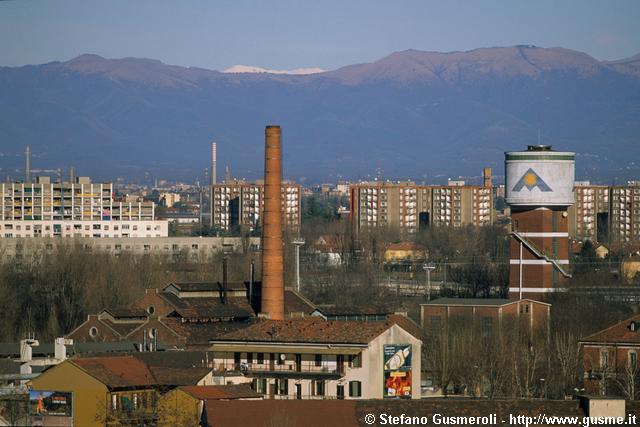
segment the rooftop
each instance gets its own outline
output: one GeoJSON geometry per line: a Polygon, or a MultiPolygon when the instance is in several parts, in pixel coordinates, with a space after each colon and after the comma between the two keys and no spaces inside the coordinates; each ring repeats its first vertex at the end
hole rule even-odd
{"type": "Polygon", "coordinates": [[[516,300],[493,298],[439,298],[420,305],[441,306],[483,306],[498,307],[518,302],[519,301],[528,301],[538,303],[538,304],[549,305],[549,304],[542,302],[528,299],[516,300]]]}
{"type": "Polygon", "coordinates": [[[210,341],[265,342],[273,342],[339,344],[367,344],[396,323],[408,332],[419,338],[420,334],[416,335],[417,329],[410,327],[413,323],[402,316],[390,316],[386,321],[326,321],[317,317],[278,321],[274,320],[257,320],[245,328],[223,335],[210,341]]]}
{"type": "Polygon", "coordinates": [[[256,392],[247,384],[237,384],[233,385],[224,385],[202,386],[186,386],[180,387],[180,389],[200,400],[220,400],[243,399],[258,399],[262,398],[262,395],[256,392]]]}
{"type": "Polygon", "coordinates": [[[640,314],[624,320],[609,327],[581,339],[580,342],[616,343],[629,343],[640,344],[640,314]],[[631,323],[635,321],[634,330],[631,329],[631,323]]]}

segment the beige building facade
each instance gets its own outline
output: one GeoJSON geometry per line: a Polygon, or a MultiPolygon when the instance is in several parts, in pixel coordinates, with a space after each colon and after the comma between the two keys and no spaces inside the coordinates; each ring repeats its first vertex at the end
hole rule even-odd
{"type": "Polygon", "coordinates": [[[453,181],[443,186],[422,186],[409,181],[396,183],[386,182],[365,182],[352,185],[350,190],[352,219],[357,229],[380,226],[396,226],[411,232],[433,225],[459,227],[466,225],[484,226],[493,224],[494,215],[492,187],[466,185],[462,182],[453,181]]]}
{"type": "MultiPolygon", "coordinates": [[[[260,181],[253,183],[242,181],[232,181],[213,185],[211,197],[211,216],[212,226],[227,231],[242,226],[254,230],[260,228],[262,224],[262,215],[264,208],[264,184],[260,181]]],[[[301,185],[289,182],[283,182],[281,190],[282,194],[282,201],[283,223],[287,228],[298,231],[300,224],[301,185]]]]}
{"type": "Polygon", "coordinates": [[[264,321],[236,334],[228,334],[210,342],[214,357],[214,370],[243,372],[252,382],[254,390],[271,399],[343,399],[420,398],[421,360],[422,343],[420,339],[397,324],[372,321],[327,321],[315,318],[290,320],[281,326],[271,325],[270,321],[264,321]],[[296,331],[303,330],[295,337],[290,337],[291,332],[284,332],[279,340],[278,335],[281,327],[296,331]],[[259,338],[263,334],[252,335],[256,328],[266,332],[265,339],[259,338]],[[315,336],[321,330],[323,337],[315,336]],[[273,340],[267,338],[273,332],[273,340]],[[343,339],[336,339],[339,334],[343,339]]]}

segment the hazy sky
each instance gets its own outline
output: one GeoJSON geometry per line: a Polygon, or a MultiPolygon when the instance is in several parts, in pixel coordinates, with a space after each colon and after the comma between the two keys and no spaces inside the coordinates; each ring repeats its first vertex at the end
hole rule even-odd
{"type": "Polygon", "coordinates": [[[396,1],[354,0],[259,0],[218,0],[98,0],[0,0],[0,65],[12,66],[70,59],[82,53],[94,53],[111,58],[130,56],[155,58],[171,64],[202,67],[219,70],[238,64],[275,68],[318,67],[333,69],[344,65],[375,60],[394,51],[409,49],[441,51],[467,50],[479,47],[531,44],[545,47],[560,46],[586,52],[598,59],[619,59],[640,53],[640,0],[595,1],[543,0],[396,1]]]}

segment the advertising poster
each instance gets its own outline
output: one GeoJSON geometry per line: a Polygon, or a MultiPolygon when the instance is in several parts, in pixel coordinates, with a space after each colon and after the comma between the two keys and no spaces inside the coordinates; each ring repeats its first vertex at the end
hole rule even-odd
{"type": "Polygon", "coordinates": [[[411,398],[412,390],[411,386],[412,382],[411,363],[412,351],[410,343],[403,345],[384,345],[383,349],[384,365],[383,369],[384,375],[384,383],[383,398],[411,398]]]}
{"type": "Polygon", "coordinates": [[[38,390],[30,390],[29,397],[29,412],[33,426],[73,426],[72,396],[72,392],[43,391],[38,390]]]}

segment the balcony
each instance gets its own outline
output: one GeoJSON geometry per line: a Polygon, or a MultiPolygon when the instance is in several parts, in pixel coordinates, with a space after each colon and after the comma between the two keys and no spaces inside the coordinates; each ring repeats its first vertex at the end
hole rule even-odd
{"type": "Polygon", "coordinates": [[[299,378],[317,378],[338,379],[345,375],[346,363],[341,366],[335,363],[330,363],[322,362],[319,367],[314,361],[304,361],[296,363],[288,359],[285,364],[278,364],[277,361],[265,361],[265,363],[236,363],[232,361],[227,361],[216,365],[217,371],[235,372],[239,372],[256,376],[299,378]]]}

